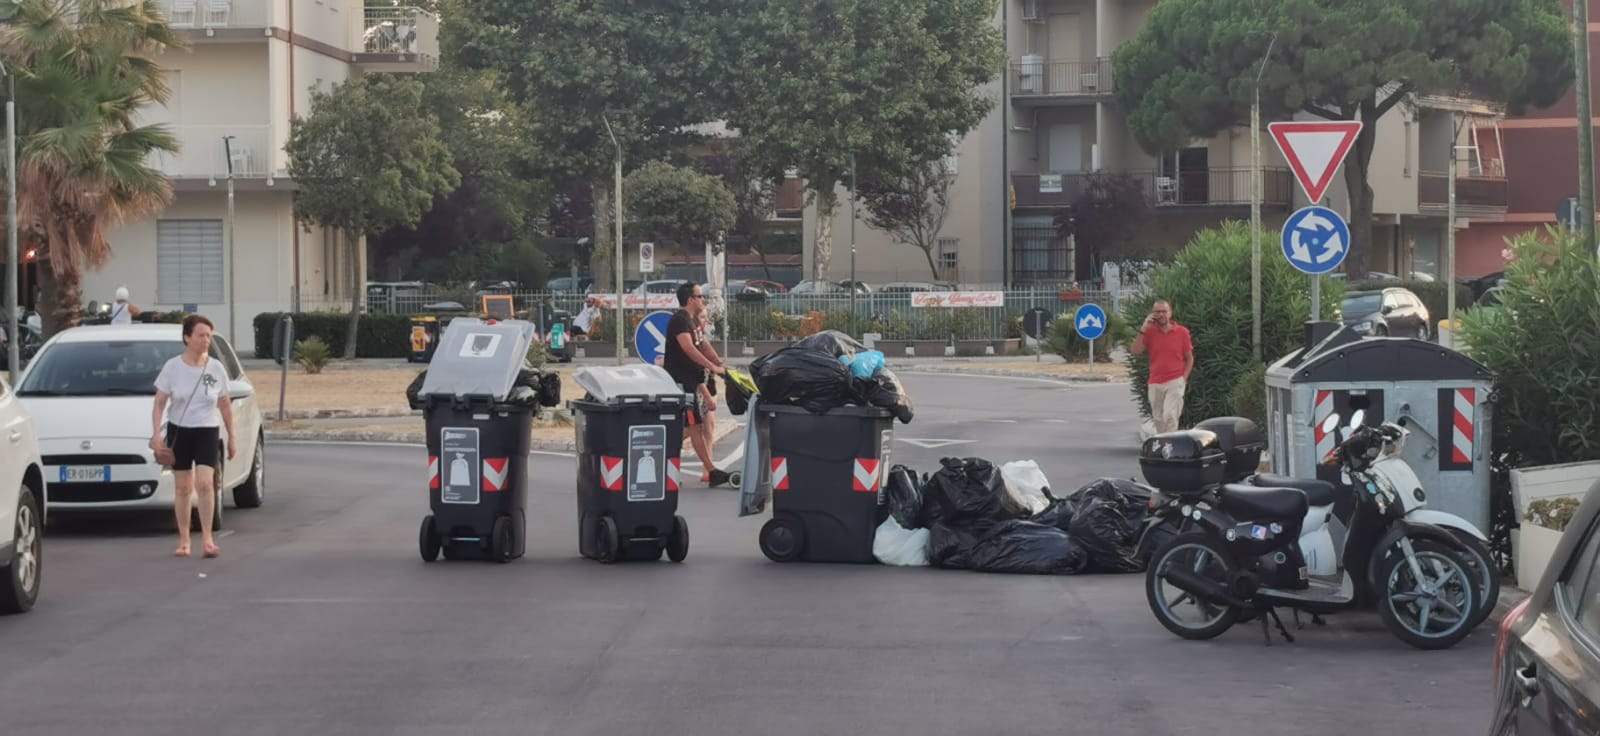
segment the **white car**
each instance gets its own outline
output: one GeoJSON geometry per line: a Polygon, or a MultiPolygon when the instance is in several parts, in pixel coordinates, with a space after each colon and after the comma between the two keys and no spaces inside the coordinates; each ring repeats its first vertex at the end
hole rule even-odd
{"type": "MultiPolygon", "coordinates": [[[[155,380],[165,363],[184,350],[180,324],[86,325],[66,330],[47,340],[21,377],[16,394],[37,421],[45,475],[50,485],[50,510],[58,513],[171,509],[174,499],[174,473],[158,464],[149,446],[155,380]]],[[[227,340],[218,334],[212,341],[211,358],[221,362],[228,375],[238,453],[233,461],[226,460],[225,443],[217,473],[219,489],[231,490],[237,508],[259,507],[264,500],[265,476],[262,417],[252,386],[227,340]]],[[[222,503],[218,503],[213,516],[214,528],[221,528],[222,503]]]]}
{"type": "Polygon", "coordinates": [[[34,421],[4,380],[0,377],[0,434],[5,435],[0,450],[0,615],[28,611],[37,599],[40,589],[42,565],[42,538],[45,525],[46,483],[34,421]]]}

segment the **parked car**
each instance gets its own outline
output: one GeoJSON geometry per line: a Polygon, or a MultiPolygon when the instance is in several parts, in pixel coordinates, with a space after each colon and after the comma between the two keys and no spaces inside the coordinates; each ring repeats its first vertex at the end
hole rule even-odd
{"type": "MultiPolygon", "coordinates": [[[[155,380],[167,360],[183,352],[182,325],[172,324],[84,326],[59,333],[46,342],[19,381],[16,394],[37,421],[45,475],[51,481],[50,509],[54,514],[171,509],[174,495],[173,472],[158,464],[149,446],[155,380]]],[[[230,462],[224,452],[216,472],[218,489],[231,490],[236,507],[253,508],[263,504],[266,478],[262,417],[253,388],[229,342],[218,334],[213,339],[210,357],[220,362],[229,376],[237,454],[230,462]]],[[[223,504],[217,503],[213,523],[220,525],[223,504]]]]}
{"type": "Polygon", "coordinates": [[[1414,293],[1407,289],[1395,287],[1379,290],[1350,292],[1346,294],[1339,309],[1342,322],[1358,333],[1375,336],[1406,336],[1426,340],[1430,335],[1430,316],[1426,307],[1414,293]]]}
{"type": "Polygon", "coordinates": [[[678,287],[687,281],[680,279],[660,279],[643,282],[631,290],[633,294],[642,296],[666,294],[675,294],[678,287]]]}
{"type": "Polygon", "coordinates": [[[924,292],[947,292],[955,290],[955,286],[947,283],[923,282],[891,282],[878,289],[876,293],[885,295],[896,294],[901,295],[924,292]]]}
{"type": "MultiPolygon", "coordinates": [[[[30,324],[25,321],[19,321],[18,330],[22,337],[18,345],[19,353],[19,362],[24,365],[29,361],[43,343],[42,335],[38,327],[30,324]]],[[[4,320],[0,320],[0,370],[9,370],[9,337],[8,332],[9,326],[4,320]]]]}
{"type": "Polygon", "coordinates": [[[595,279],[586,276],[575,278],[569,276],[551,279],[546,285],[546,290],[553,293],[585,293],[592,285],[595,279]]]}
{"type": "Polygon", "coordinates": [[[0,433],[5,435],[4,444],[0,444],[0,614],[22,613],[32,608],[41,588],[42,539],[46,521],[47,486],[35,421],[4,380],[0,377],[0,433]]]}
{"type": "Polygon", "coordinates": [[[1600,733],[1600,482],[1592,486],[1565,529],[1542,579],[1523,583],[1534,587],[1529,598],[1511,610],[1501,621],[1494,666],[1496,706],[1489,733],[1493,736],[1571,736],[1600,733]]]}

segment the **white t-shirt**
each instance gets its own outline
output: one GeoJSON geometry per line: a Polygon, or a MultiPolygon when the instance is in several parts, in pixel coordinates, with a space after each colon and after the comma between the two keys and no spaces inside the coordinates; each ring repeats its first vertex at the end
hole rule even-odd
{"type": "Polygon", "coordinates": [[[110,324],[131,324],[133,320],[131,309],[131,305],[126,303],[114,303],[111,308],[110,324]]]}
{"type": "Polygon", "coordinates": [[[155,381],[156,389],[170,396],[168,415],[173,424],[184,428],[221,427],[221,415],[217,402],[230,396],[227,375],[220,361],[208,358],[203,369],[185,364],[181,355],[168,360],[155,381]]]}

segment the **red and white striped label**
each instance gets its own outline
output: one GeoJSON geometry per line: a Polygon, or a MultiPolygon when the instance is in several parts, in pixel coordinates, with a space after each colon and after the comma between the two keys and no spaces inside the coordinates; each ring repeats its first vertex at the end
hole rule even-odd
{"type": "Polygon", "coordinates": [[[667,491],[678,491],[680,482],[681,473],[680,458],[673,457],[668,459],[667,469],[666,488],[667,491]]]}
{"type": "Polygon", "coordinates": [[[509,458],[486,458],[483,462],[481,485],[482,490],[488,492],[504,491],[507,486],[509,471],[509,458]]]}
{"type": "Polygon", "coordinates": [[[623,491],[624,459],[600,456],[600,471],[602,489],[610,491],[623,491]]]}
{"type": "Polygon", "coordinates": [[[1471,464],[1472,460],[1474,438],[1475,404],[1475,390],[1470,388],[1453,390],[1453,405],[1451,453],[1452,462],[1459,464],[1471,464]]]}
{"type": "Polygon", "coordinates": [[[864,492],[875,492],[879,489],[881,460],[877,459],[855,459],[853,467],[853,479],[852,490],[864,492]]]}
{"type": "Polygon", "coordinates": [[[789,486],[787,458],[773,458],[771,462],[772,467],[771,480],[771,486],[773,490],[789,490],[789,486]]]}
{"type": "Polygon", "coordinates": [[[1318,390],[1316,394],[1314,410],[1312,414],[1313,420],[1315,443],[1315,449],[1319,463],[1327,460],[1331,455],[1336,445],[1334,435],[1325,429],[1324,423],[1334,410],[1333,392],[1328,390],[1318,390]]]}
{"type": "Polygon", "coordinates": [[[440,489],[440,465],[438,456],[430,456],[428,469],[430,490],[436,490],[440,489]]]}

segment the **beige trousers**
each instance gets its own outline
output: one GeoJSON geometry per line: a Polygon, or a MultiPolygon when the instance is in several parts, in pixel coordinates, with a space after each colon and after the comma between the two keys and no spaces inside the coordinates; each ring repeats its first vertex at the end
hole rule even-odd
{"type": "Polygon", "coordinates": [[[1179,378],[1162,384],[1151,384],[1148,388],[1152,414],[1152,420],[1158,433],[1175,432],[1179,427],[1179,422],[1183,412],[1186,379],[1179,378]]]}

